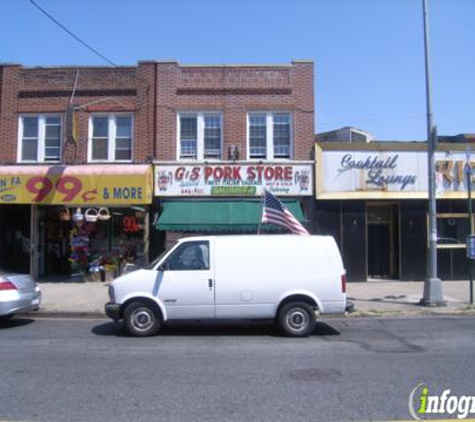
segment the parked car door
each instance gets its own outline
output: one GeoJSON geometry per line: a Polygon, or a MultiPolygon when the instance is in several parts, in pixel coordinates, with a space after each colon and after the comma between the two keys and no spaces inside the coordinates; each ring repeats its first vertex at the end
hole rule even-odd
{"type": "Polygon", "coordinates": [[[169,319],[204,319],[215,318],[215,295],[214,276],[211,261],[211,250],[209,241],[191,241],[180,244],[172,253],[159,267],[162,277],[158,293],[159,297],[166,306],[169,319]]]}

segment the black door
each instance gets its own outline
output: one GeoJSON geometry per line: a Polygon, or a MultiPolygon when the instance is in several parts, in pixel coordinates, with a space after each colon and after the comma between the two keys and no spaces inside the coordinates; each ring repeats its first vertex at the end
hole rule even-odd
{"type": "Polygon", "coordinates": [[[368,276],[376,278],[380,277],[382,278],[389,277],[390,273],[390,224],[369,224],[368,229],[368,244],[369,248],[368,259],[368,276]]]}
{"type": "Polygon", "coordinates": [[[30,227],[31,209],[30,205],[19,205],[10,204],[0,206],[0,268],[7,271],[22,273],[30,273],[30,256],[31,252],[30,233],[30,227]]]}
{"type": "Polygon", "coordinates": [[[398,204],[383,204],[379,205],[367,205],[367,228],[368,250],[368,276],[371,278],[399,278],[399,261],[398,208],[398,204]]]}

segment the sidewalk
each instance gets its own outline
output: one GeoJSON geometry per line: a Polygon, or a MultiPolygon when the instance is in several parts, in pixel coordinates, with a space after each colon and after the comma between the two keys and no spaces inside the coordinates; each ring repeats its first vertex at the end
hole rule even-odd
{"type": "MultiPolygon", "coordinates": [[[[422,307],[418,305],[423,293],[424,282],[385,281],[377,280],[367,282],[347,283],[347,298],[356,306],[350,316],[418,315],[439,314],[475,313],[475,310],[469,310],[469,281],[443,281],[444,298],[447,302],[447,306],[435,308],[422,307]]],[[[40,311],[34,314],[40,316],[77,317],[104,317],[104,305],[108,300],[108,283],[96,282],[39,282],[42,293],[42,301],[40,311]]]]}

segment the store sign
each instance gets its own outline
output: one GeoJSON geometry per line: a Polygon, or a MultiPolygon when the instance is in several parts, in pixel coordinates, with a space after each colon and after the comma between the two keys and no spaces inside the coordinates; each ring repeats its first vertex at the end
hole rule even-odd
{"type": "Polygon", "coordinates": [[[308,196],[313,194],[313,166],[309,164],[258,164],[252,165],[231,164],[227,165],[157,165],[155,169],[155,196],[252,196],[261,195],[264,188],[278,196],[308,196]]]}
{"type": "Polygon", "coordinates": [[[35,204],[108,205],[141,204],[151,203],[152,197],[152,171],[151,166],[121,166],[107,165],[103,166],[7,166],[0,168],[0,203],[35,204]]]}
{"type": "Polygon", "coordinates": [[[397,174],[396,171],[398,163],[399,154],[390,155],[386,158],[382,159],[376,156],[368,156],[364,159],[357,161],[352,154],[345,154],[341,160],[339,172],[342,173],[347,171],[356,169],[365,170],[366,178],[365,182],[367,186],[373,186],[381,188],[392,185],[399,187],[400,190],[404,190],[408,185],[416,184],[417,176],[413,174],[397,174]]]}
{"type": "MultiPolygon", "coordinates": [[[[317,188],[317,198],[327,199],[347,198],[382,198],[386,199],[407,197],[414,198],[427,198],[428,185],[427,151],[340,151],[322,150],[321,155],[321,164],[317,162],[317,166],[320,170],[316,177],[319,182],[317,188]]],[[[437,193],[438,198],[460,198],[466,195],[467,186],[465,168],[465,151],[438,151],[435,153],[437,193]]],[[[471,163],[471,168],[475,167],[475,163],[471,163]]]]}

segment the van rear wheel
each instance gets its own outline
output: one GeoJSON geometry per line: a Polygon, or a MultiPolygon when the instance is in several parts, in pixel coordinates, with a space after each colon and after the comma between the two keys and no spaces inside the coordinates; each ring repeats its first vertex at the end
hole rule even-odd
{"type": "Polygon", "coordinates": [[[280,328],[286,335],[294,337],[301,337],[308,336],[314,330],[316,323],[315,312],[310,304],[303,302],[291,302],[282,307],[278,315],[277,321],[280,328]]]}
{"type": "Polygon", "coordinates": [[[125,327],[130,334],[141,337],[150,336],[157,334],[162,325],[159,317],[153,309],[147,304],[140,302],[133,302],[127,306],[124,312],[124,323],[125,327]]]}

